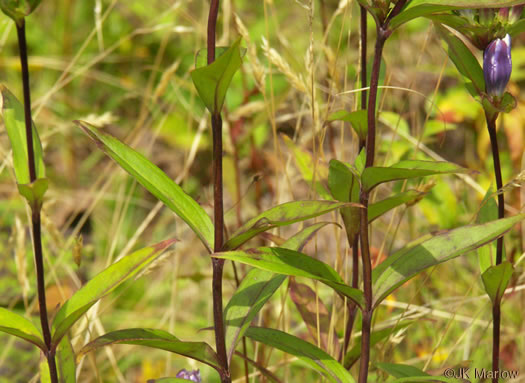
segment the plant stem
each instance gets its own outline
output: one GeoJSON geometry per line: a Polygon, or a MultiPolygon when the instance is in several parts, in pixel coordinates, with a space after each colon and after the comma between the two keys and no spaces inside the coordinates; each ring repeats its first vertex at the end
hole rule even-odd
{"type": "MultiPolygon", "coordinates": [[[[220,114],[213,114],[211,119],[212,123],[213,141],[213,172],[214,194],[214,222],[215,236],[214,251],[219,252],[223,249],[224,233],[223,194],[222,153],[223,153],[222,142],[222,120],[220,114]]],[[[224,383],[229,383],[230,381],[225,341],[225,333],[223,313],[222,292],[222,278],[223,274],[224,260],[212,258],[213,272],[212,288],[213,298],[213,306],[215,337],[218,357],[220,365],[224,371],[221,375],[221,381],[224,383]]]]}
{"type": "Polygon", "coordinates": [[[36,175],[33,143],[32,134],[31,100],[30,99],[29,74],[28,66],[27,47],[25,29],[25,22],[23,19],[19,25],[16,25],[18,38],[19,51],[22,73],[23,92],[24,102],[24,115],[25,119],[26,141],[28,156],[28,165],[31,184],[36,180],[36,175]]]}
{"type": "MultiPolygon", "coordinates": [[[[497,116],[490,118],[487,114],[487,125],[489,133],[493,157],[494,172],[495,174],[497,190],[498,190],[498,219],[504,218],[504,194],[499,192],[503,185],[499,152],[496,129],[496,122],[497,116]]],[[[503,237],[499,237],[497,241],[496,266],[502,263],[503,257],[503,237]]]]}
{"type": "MultiPolygon", "coordinates": [[[[211,117],[213,140],[213,172],[214,194],[214,252],[221,252],[224,242],[224,221],[223,198],[223,179],[222,158],[223,154],[222,135],[222,119],[219,111],[215,111],[211,117]]],[[[225,261],[220,259],[212,259],[213,271],[212,287],[214,324],[216,346],[218,359],[221,369],[220,374],[222,383],[230,383],[231,381],[227,357],[225,339],[225,331],[223,313],[222,290],[222,280],[224,264],[225,261]]],[[[210,4],[208,23],[207,48],[207,60],[209,66],[215,59],[216,29],[219,7],[219,0],[212,0],[210,4]]]]}
{"type": "MultiPolygon", "coordinates": [[[[53,383],[58,383],[58,377],[55,356],[55,350],[52,346],[51,341],[51,334],[49,325],[46,301],[45,282],[41,234],[41,224],[40,203],[31,205],[32,215],[32,234],[37,281],[37,289],[39,308],[39,313],[43,337],[47,350],[44,351],[48,363],[51,381],[53,383]]],[[[25,19],[16,24],[20,58],[22,73],[22,78],[24,102],[24,115],[25,121],[26,143],[28,155],[28,165],[30,180],[32,184],[36,179],[36,172],[33,139],[31,107],[27,47],[25,28],[25,19]]]]}
{"type": "MultiPolygon", "coordinates": [[[[504,195],[501,191],[503,186],[499,150],[497,139],[496,124],[497,114],[491,117],[487,112],[486,114],[487,126],[489,133],[493,157],[494,170],[498,195],[498,218],[500,219],[504,218],[504,195]]],[[[493,304],[492,312],[493,316],[493,343],[492,366],[493,373],[499,371],[500,338],[501,316],[501,300],[496,300],[493,304]]],[[[497,239],[496,265],[502,264],[503,256],[503,235],[497,239]]],[[[492,379],[492,383],[497,383],[499,379],[496,377],[492,379]]]]}
{"type": "MultiPolygon", "coordinates": [[[[359,383],[367,383],[370,352],[371,322],[373,313],[372,302],[372,267],[370,254],[368,216],[368,212],[369,190],[360,189],[360,203],[364,206],[361,210],[360,229],[361,249],[363,268],[363,278],[365,305],[362,311],[362,332],[359,383]]],[[[370,85],[370,90],[368,102],[368,132],[366,146],[366,160],[365,167],[373,166],[375,153],[376,119],[376,105],[379,77],[382,54],[385,42],[390,33],[386,28],[378,25],[373,64],[370,85]]]]}
{"type": "MultiPolygon", "coordinates": [[[[360,27],[361,49],[361,87],[366,89],[367,85],[367,12],[365,8],[360,5],[360,27]]],[[[367,91],[364,89],[361,93],[361,109],[366,111],[367,105],[367,91]]],[[[360,145],[360,151],[361,149],[361,143],[360,145]]]]}
{"type": "MultiPolygon", "coordinates": [[[[42,333],[46,347],[45,355],[49,366],[49,373],[52,383],[58,383],[58,376],[55,358],[55,351],[51,344],[51,332],[49,328],[49,321],[47,316],[46,293],[46,283],[44,273],[44,263],[42,251],[42,234],[40,218],[40,204],[31,204],[31,215],[36,274],[38,297],[38,303],[42,333]]],[[[26,135],[27,157],[27,165],[29,169],[29,179],[32,184],[36,179],[35,156],[35,151],[33,145],[33,132],[31,112],[31,93],[29,87],[29,67],[27,63],[27,48],[25,20],[21,20],[20,24],[16,23],[16,30],[18,38],[18,45],[20,57],[20,63],[22,67],[22,84],[24,96],[24,114],[26,135]]]]}

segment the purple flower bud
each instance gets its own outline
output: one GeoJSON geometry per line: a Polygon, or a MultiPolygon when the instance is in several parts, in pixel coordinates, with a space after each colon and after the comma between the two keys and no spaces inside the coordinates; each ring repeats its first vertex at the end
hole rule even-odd
{"type": "Polygon", "coordinates": [[[186,369],[182,369],[177,373],[176,378],[180,378],[199,383],[202,382],[200,371],[198,370],[187,371],[186,369]]]}
{"type": "Polygon", "coordinates": [[[512,70],[511,49],[511,42],[510,37],[508,34],[502,39],[497,39],[491,42],[487,47],[484,52],[483,69],[487,93],[492,96],[501,96],[503,93],[509,81],[512,70]]]}

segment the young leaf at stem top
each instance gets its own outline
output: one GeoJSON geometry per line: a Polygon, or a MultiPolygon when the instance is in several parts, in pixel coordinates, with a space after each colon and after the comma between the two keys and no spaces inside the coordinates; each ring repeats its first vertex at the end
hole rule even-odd
{"type": "Polygon", "coordinates": [[[240,37],[234,44],[212,63],[204,67],[198,68],[191,72],[191,77],[200,97],[209,111],[213,115],[219,114],[223,106],[227,90],[234,75],[240,67],[242,63],[240,45],[242,39],[240,37]]]}
{"type": "Polygon", "coordinates": [[[454,63],[460,73],[471,81],[476,93],[472,94],[473,97],[483,94],[485,90],[485,83],[483,71],[477,59],[466,45],[462,41],[446,28],[441,25],[442,24],[435,23],[436,30],[446,43],[448,47],[448,54],[454,63]]]}

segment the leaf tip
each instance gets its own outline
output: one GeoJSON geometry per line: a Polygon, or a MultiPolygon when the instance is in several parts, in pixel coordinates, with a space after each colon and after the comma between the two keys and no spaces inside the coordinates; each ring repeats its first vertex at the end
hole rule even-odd
{"type": "Polygon", "coordinates": [[[154,252],[159,252],[164,250],[176,242],[178,242],[178,240],[173,238],[174,239],[171,239],[165,240],[152,246],[152,248],[156,251],[154,252]]]}

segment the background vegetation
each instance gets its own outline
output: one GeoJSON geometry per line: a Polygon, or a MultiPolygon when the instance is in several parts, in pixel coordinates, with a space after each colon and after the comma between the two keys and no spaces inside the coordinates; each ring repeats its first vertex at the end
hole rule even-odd
{"type": "MultiPolygon", "coordinates": [[[[189,229],[95,147],[71,120],[80,119],[107,126],[108,130],[142,152],[171,176],[211,214],[211,135],[209,120],[189,78],[198,49],[204,48],[208,2],[153,0],[44,1],[32,17],[27,29],[34,115],[44,147],[50,187],[43,210],[44,251],[47,274],[48,308],[51,312],[86,281],[121,255],[172,236],[181,240],[141,280],[123,285],[80,322],[72,340],[75,348],[108,331],[131,327],[163,328],[184,340],[204,340],[213,345],[211,298],[211,264],[189,229]]],[[[321,197],[329,159],[354,160],[358,142],[347,124],[327,122],[329,113],[341,109],[355,110],[358,102],[359,43],[357,6],[354,1],[223,0],[218,29],[218,45],[228,46],[241,34],[247,51],[244,65],[232,82],[223,116],[225,127],[225,222],[231,229],[269,207],[287,201],[321,197]]],[[[394,33],[386,47],[380,101],[377,164],[391,164],[403,159],[444,159],[471,169],[473,173],[381,186],[373,199],[389,194],[389,190],[410,187],[427,193],[416,205],[395,210],[374,224],[372,254],[376,263],[406,243],[430,231],[472,223],[492,177],[492,159],[482,108],[467,92],[429,22],[418,18],[394,33]]],[[[425,272],[386,300],[378,312],[373,326],[380,328],[405,315],[417,321],[372,348],[371,361],[406,363],[433,372],[471,360],[479,367],[490,368],[491,340],[491,306],[482,286],[475,252],[425,272]]],[[[37,317],[32,250],[28,239],[28,212],[14,182],[8,140],[3,128],[0,135],[0,305],[37,317]]],[[[200,368],[205,383],[219,381],[212,369],[173,354],[130,346],[117,346],[92,352],[82,361],[79,382],[139,382],[176,373],[180,368],[200,368]]],[[[256,320],[263,325],[285,330],[314,343],[344,328],[346,310],[327,287],[301,279],[319,294],[309,309],[329,318],[310,333],[284,284],[256,320]]],[[[515,230],[506,237],[507,256],[515,265],[512,288],[503,303],[502,368],[524,369],[524,234],[515,230]]],[[[505,184],[525,169],[525,107],[520,84],[525,78],[525,48],[522,37],[513,40],[513,71],[509,90],[518,100],[518,107],[503,118],[504,127],[498,131],[505,184]]],[[[0,334],[0,382],[37,381],[37,351],[15,338],[0,334]]],[[[349,280],[349,253],[343,231],[332,225],[321,230],[304,252],[327,262],[349,280]]],[[[318,376],[294,358],[248,341],[248,354],[288,382],[317,382],[318,376]]],[[[0,78],[16,95],[22,95],[15,28],[10,19],[0,14],[0,78]]],[[[524,204],[525,194],[518,186],[507,193],[507,213],[516,214],[524,204]]],[[[225,267],[225,297],[230,297],[236,286],[231,264],[225,267]]],[[[237,357],[232,368],[233,380],[244,381],[244,363],[237,357]]],[[[256,244],[279,242],[278,238],[267,235],[252,241],[256,244]]],[[[286,238],[297,230],[293,227],[274,231],[274,235],[286,238]]],[[[370,382],[385,378],[373,368],[370,382]]],[[[336,212],[321,220],[341,220],[336,212]]],[[[369,36],[376,34],[370,21],[369,36]]],[[[248,270],[240,265],[241,276],[248,270]]]]}

